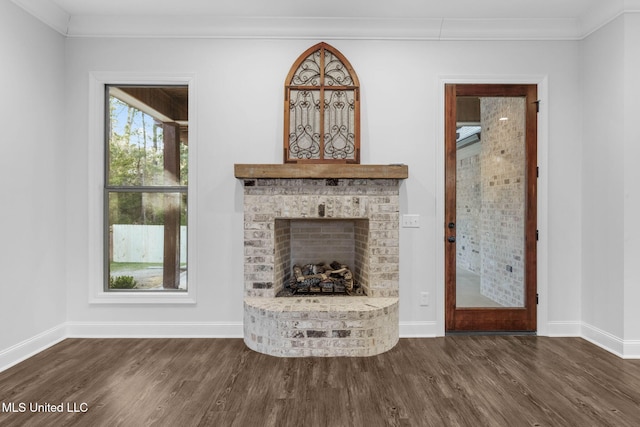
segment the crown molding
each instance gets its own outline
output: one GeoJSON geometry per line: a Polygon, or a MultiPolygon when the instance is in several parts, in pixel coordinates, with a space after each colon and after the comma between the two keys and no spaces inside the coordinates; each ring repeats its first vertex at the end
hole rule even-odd
{"type": "Polygon", "coordinates": [[[167,38],[324,39],[422,40],[581,40],[624,13],[640,12],[640,0],[610,0],[599,2],[586,14],[578,18],[532,19],[510,19],[400,18],[256,17],[235,17],[196,15],[135,15],[110,16],[88,15],[70,15],[52,1],[32,0],[12,0],[15,4],[60,33],[69,37],[122,37],[167,38]]]}
{"type": "Polygon", "coordinates": [[[73,16],[70,22],[68,37],[150,37],[167,38],[171,37],[198,38],[260,38],[283,39],[438,39],[441,26],[441,19],[352,18],[322,18],[310,17],[302,18],[280,17],[232,17],[183,15],[183,16],[152,15],[147,16],[73,16]]]}
{"type": "Polygon", "coordinates": [[[625,13],[640,13],[640,0],[610,0],[602,2],[598,2],[589,12],[582,16],[581,21],[581,38],[585,38],[625,13]]]}
{"type": "Polygon", "coordinates": [[[580,26],[580,20],[573,18],[558,18],[556,19],[447,19],[443,21],[440,40],[577,40],[581,39],[580,26]]]}
{"type": "Polygon", "coordinates": [[[162,16],[108,16],[72,16],[67,36],[74,37],[148,37],[167,38],[171,37],[206,38],[257,38],[280,39],[363,39],[386,40],[575,40],[580,38],[580,22],[576,19],[437,19],[415,18],[310,18],[264,17],[162,16]]]}
{"type": "Polygon", "coordinates": [[[11,1],[33,16],[63,35],[67,35],[68,27],[71,16],[64,10],[51,1],[33,0],[13,0],[11,1]]]}
{"type": "Polygon", "coordinates": [[[123,16],[119,17],[73,16],[70,23],[68,37],[142,37],[249,38],[302,39],[370,39],[393,40],[574,40],[580,38],[580,22],[576,19],[443,19],[369,18],[266,18],[191,16],[149,16],[139,17],[123,16]]]}

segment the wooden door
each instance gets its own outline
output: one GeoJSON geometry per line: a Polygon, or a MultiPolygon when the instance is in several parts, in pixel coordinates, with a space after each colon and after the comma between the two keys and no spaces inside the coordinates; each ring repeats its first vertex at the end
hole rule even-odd
{"type": "Polygon", "coordinates": [[[445,88],[445,293],[445,328],[447,332],[466,331],[535,331],[537,303],[536,285],[537,207],[537,85],[507,84],[447,84],[445,88]]]}

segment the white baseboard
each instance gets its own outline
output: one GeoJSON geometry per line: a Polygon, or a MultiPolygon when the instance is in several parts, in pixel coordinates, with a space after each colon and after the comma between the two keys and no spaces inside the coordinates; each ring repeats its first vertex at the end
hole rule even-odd
{"type": "Polygon", "coordinates": [[[549,337],[580,337],[603,349],[624,359],[640,359],[640,340],[625,340],[587,323],[581,322],[549,322],[549,337]]]}
{"type": "Polygon", "coordinates": [[[547,333],[544,335],[551,337],[581,337],[581,327],[582,323],[579,321],[551,321],[547,323],[547,333]]]}
{"type": "Polygon", "coordinates": [[[67,322],[67,336],[75,338],[243,338],[243,322],[67,322]]]}
{"type": "Polygon", "coordinates": [[[401,338],[429,338],[438,336],[443,334],[438,334],[437,322],[421,321],[423,322],[400,322],[399,327],[399,334],[401,338]]]}
{"type": "Polygon", "coordinates": [[[626,359],[640,359],[640,340],[625,340],[623,345],[624,351],[622,357],[626,359]]]}
{"type": "Polygon", "coordinates": [[[616,336],[589,324],[583,322],[580,336],[586,340],[620,357],[624,357],[625,345],[624,340],[616,336]]]}
{"type": "Polygon", "coordinates": [[[0,372],[5,370],[37,354],[58,343],[66,338],[66,328],[64,323],[10,347],[4,350],[0,350],[0,372]]]}
{"type": "MultiPolygon", "coordinates": [[[[242,322],[91,322],[67,322],[50,329],[4,350],[0,350],[0,372],[1,372],[58,343],[66,338],[242,338],[244,334],[242,322]]],[[[565,322],[548,322],[548,337],[580,337],[622,358],[629,359],[640,359],[640,340],[624,340],[609,333],[586,323],[565,321],[565,322]]],[[[438,331],[438,322],[422,321],[418,322],[399,322],[399,334],[401,338],[429,338],[443,336],[438,331]]]]}

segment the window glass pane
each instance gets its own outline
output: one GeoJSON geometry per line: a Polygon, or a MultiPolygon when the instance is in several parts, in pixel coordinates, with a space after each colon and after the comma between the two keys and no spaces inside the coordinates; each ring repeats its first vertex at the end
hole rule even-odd
{"type": "Polygon", "coordinates": [[[456,307],[525,307],[525,231],[526,197],[526,106],[524,97],[483,97],[473,99],[469,98],[464,102],[476,108],[458,109],[458,129],[456,157],[456,307]]]}
{"type": "Polygon", "coordinates": [[[188,86],[128,86],[107,86],[106,131],[105,218],[105,291],[135,290],[187,290],[187,200],[188,168],[188,86]]]}
{"type": "Polygon", "coordinates": [[[186,87],[141,87],[113,86],[108,88],[108,118],[107,183],[111,186],[162,186],[187,184],[187,168],[188,146],[186,87]]]}
{"type": "Polygon", "coordinates": [[[138,192],[108,192],[108,225],[109,229],[108,244],[109,289],[160,290],[166,289],[187,290],[187,193],[138,192]]]}

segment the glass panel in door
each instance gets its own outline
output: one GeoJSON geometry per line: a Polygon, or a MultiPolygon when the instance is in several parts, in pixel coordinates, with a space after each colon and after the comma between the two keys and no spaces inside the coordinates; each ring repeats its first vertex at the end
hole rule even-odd
{"type": "Polygon", "coordinates": [[[518,308],[525,307],[525,220],[526,198],[526,106],[524,97],[458,97],[456,107],[456,221],[455,225],[456,265],[456,308],[518,308]]]}

